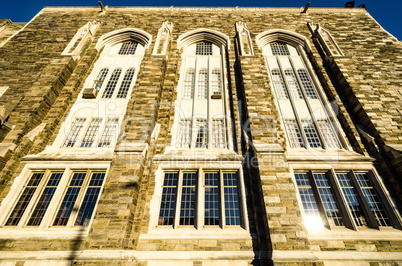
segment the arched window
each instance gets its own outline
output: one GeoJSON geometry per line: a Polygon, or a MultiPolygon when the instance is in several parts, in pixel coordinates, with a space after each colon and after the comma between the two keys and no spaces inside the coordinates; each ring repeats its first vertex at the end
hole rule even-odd
{"type": "Polygon", "coordinates": [[[177,102],[179,112],[176,113],[175,119],[173,145],[179,148],[229,148],[228,142],[227,109],[225,99],[223,68],[224,56],[225,50],[223,45],[204,40],[200,40],[188,44],[187,46],[183,47],[183,60],[181,74],[178,89],[179,98],[177,102]]]}
{"type": "Polygon", "coordinates": [[[326,102],[324,98],[319,96],[317,89],[319,85],[309,64],[304,55],[304,51],[299,45],[295,45],[276,40],[266,44],[263,48],[263,52],[269,69],[271,84],[274,90],[277,102],[287,136],[288,144],[291,148],[342,148],[342,142],[336,130],[335,123],[331,120],[332,116],[325,108],[326,102]]]}
{"type": "Polygon", "coordinates": [[[127,104],[136,79],[144,53],[150,39],[150,35],[139,30],[129,29],[123,29],[106,34],[100,38],[96,48],[102,51],[91,73],[85,82],[81,97],[79,97],[73,106],[66,120],[66,129],[60,131],[60,139],[64,139],[58,144],[63,147],[98,148],[108,148],[113,146],[116,142],[119,126],[126,111],[127,104]]]}

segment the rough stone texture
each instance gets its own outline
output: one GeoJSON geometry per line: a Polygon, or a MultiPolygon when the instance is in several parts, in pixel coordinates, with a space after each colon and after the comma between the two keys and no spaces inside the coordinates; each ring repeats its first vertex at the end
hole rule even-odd
{"type": "MultiPolygon", "coordinates": [[[[402,197],[401,187],[402,165],[401,153],[402,135],[401,97],[402,75],[402,44],[386,32],[362,9],[309,9],[308,14],[301,14],[299,9],[176,8],[152,9],[109,8],[105,13],[100,13],[98,8],[46,8],[22,30],[0,47],[0,86],[10,86],[0,100],[0,105],[4,105],[10,117],[11,130],[4,133],[2,144],[17,145],[5,151],[0,159],[0,201],[6,197],[14,180],[25,166],[20,159],[29,154],[37,154],[54,141],[60,128],[100,53],[94,48],[99,37],[114,30],[125,28],[135,28],[146,31],[154,37],[145,53],[123,124],[123,132],[118,144],[140,143],[149,145],[144,152],[115,152],[106,182],[88,235],[74,240],[32,238],[0,239],[0,251],[73,251],[90,250],[179,251],[254,252],[255,256],[244,260],[245,263],[274,263],[278,265],[323,265],[322,261],[269,260],[271,251],[338,251],[401,252],[402,242],[393,240],[309,240],[302,221],[301,209],[286,156],[288,152],[285,137],[262,53],[255,41],[257,34],[272,29],[285,29],[305,36],[311,48],[308,56],[330,102],[336,102],[338,119],[352,148],[363,156],[373,156],[390,192],[396,199],[400,210],[402,197]],[[235,152],[244,157],[243,166],[251,238],[209,239],[171,239],[163,237],[153,240],[140,238],[141,234],[148,234],[150,210],[150,200],[155,191],[155,172],[160,163],[154,156],[163,155],[172,138],[171,131],[174,115],[173,105],[177,95],[177,85],[180,77],[181,53],[177,46],[177,38],[184,33],[199,28],[205,28],[221,32],[230,38],[227,60],[227,73],[231,104],[230,113],[233,119],[235,152]],[[90,21],[102,22],[93,41],[84,47],[78,60],[60,55],[78,29],[90,21]],[[307,26],[308,22],[319,23],[331,33],[345,56],[325,59],[307,26]],[[166,20],[173,22],[172,37],[166,57],[151,55],[158,30],[166,20]],[[252,56],[239,56],[234,23],[244,20],[250,32],[254,52],[252,56]],[[32,140],[26,138],[26,134],[44,122],[46,127],[32,140]],[[157,139],[152,139],[151,135],[156,124],[161,126],[157,139]],[[269,144],[278,150],[259,150],[261,144],[269,144]],[[373,140],[359,134],[358,128],[363,129],[373,140]]],[[[78,259],[75,265],[147,265],[146,261],[107,261],[78,259]]],[[[24,25],[5,20],[0,20],[0,44],[24,25]]],[[[381,261],[372,261],[370,265],[383,265],[381,261]]],[[[225,154],[215,160],[228,160],[225,154]]],[[[23,260],[14,265],[23,265],[23,260]]],[[[201,265],[197,260],[193,265],[201,265]]]]}

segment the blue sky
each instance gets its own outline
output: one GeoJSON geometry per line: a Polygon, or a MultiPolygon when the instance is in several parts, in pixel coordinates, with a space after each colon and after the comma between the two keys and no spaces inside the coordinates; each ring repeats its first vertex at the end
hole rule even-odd
{"type": "MultiPolygon", "coordinates": [[[[195,0],[191,1],[177,0],[149,0],[145,2],[102,0],[104,5],[115,6],[172,6],[218,6],[222,7],[227,6],[254,7],[300,7],[305,5],[310,0],[284,0],[280,1],[266,0],[235,0],[231,1],[225,0],[218,1],[206,0],[195,0]]],[[[84,0],[78,1],[77,0],[63,1],[50,0],[46,1],[32,1],[24,0],[16,1],[4,0],[0,9],[0,19],[10,19],[14,22],[27,22],[38,12],[45,6],[98,6],[97,0],[88,1],[84,0]]],[[[400,40],[402,40],[402,15],[401,17],[402,4],[402,0],[358,0],[355,5],[356,7],[361,4],[365,4],[368,11],[384,28],[400,40]]],[[[327,0],[311,1],[311,7],[343,7],[348,0],[327,0]]]]}

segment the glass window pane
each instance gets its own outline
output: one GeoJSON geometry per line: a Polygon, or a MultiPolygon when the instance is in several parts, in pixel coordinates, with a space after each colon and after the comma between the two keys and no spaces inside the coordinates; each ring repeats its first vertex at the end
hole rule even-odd
{"type": "Polygon", "coordinates": [[[199,71],[198,80],[198,89],[197,98],[200,99],[207,99],[208,95],[208,73],[207,69],[202,69],[199,71]]]}
{"type": "Polygon", "coordinates": [[[31,200],[33,195],[38,187],[38,186],[44,175],[44,171],[39,173],[33,173],[29,181],[21,195],[17,203],[7,221],[5,225],[9,226],[13,226],[18,225],[19,222],[27,207],[31,200]]]}
{"type": "Polygon", "coordinates": [[[182,192],[180,212],[180,225],[194,225],[195,223],[196,189],[197,172],[187,173],[183,173],[182,192]]]}
{"type": "Polygon", "coordinates": [[[159,216],[158,225],[173,225],[174,219],[176,201],[177,191],[178,177],[178,173],[177,172],[173,173],[165,173],[161,202],[160,212],[159,216]]]}
{"type": "Polygon", "coordinates": [[[138,45],[138,43],[133,41],[127,41],[129,42],[124,42],[121,46],[121,47],[118,53],[120,55],[131,55],[135,54],[136,49],[138,45]]]}
{"type": "Polygon", "coordinates": [[[352,214],[354,220],[357,226],[367,226],[367,224],[365,214],[361,205],[358,199],[355,189],[352,184],[349,177],[346,173],[342,174],[338,174],[336,175],[340,184],[343,193],[346,199],[349,208],[352,214]]]}
{"type": "Polygon", "coordinates": [[[379,226],[392,226],[388,217],[376,192],[374,187],[369,179],[368,175],[366,174],[359,173],[355,175],[359,185],[368,204],[370,209],[374,215],[375,218],[378,223],[379,226]]]}
{"type": "Polygon", "coordinates": [[[122,71],[121,69],[115,69],[112,74],[105,88],[102,98],[111,98],[115,89],[122,71]]]}
{"type": "Polygon", "coordinates": [[[285,43],[278,42],[274,42],[270,44],[273,56],[274,55],[290,55],[289,49],[285,43]]]}
{"type": "Polygon", "coordinates": [[[99,129],[101,124],[102,120],[101,118],[92,118],[89,126],[81,144],[81,147],[91,147],[95,140],[98,136],[99,129]]]}
{"type": "Polygon", "coordinates": [[[208,42],[198,42],[196,45],[196,55],[212,55],[212,43],[208,42]]]}
{"type": "Polygon", "coordinates": [[[317,188],[327,216],[329,224],[335,226],[343,226],[344,224],[337,202],[331,187],[328,181],[327,176],[323,173],[318,173],[313,175],[317,186],[317,188]]]}
{"type": "Polygon", "coordinates": [[[107,75],[109,71],[109,69],[107,68],[103,68],[99,73],[95,81],[94,82],[94,87],[97,91],[101,91],[100,90],[107,75]]]}
{"type": "Polygon", "coordinates": [[[285,78],[288,88],[293,99],[303,99],[303,98],[299,85],[295,76],[292,69],[286,69],[285,71],[284,69],[285,78]]]}
{"type": "Polygon", "coordinates": [[[40,198],[35,207],[27,224],[27,225],[32,226],[39,226],[49,205],[50,201],[51,201],[63,174],[64,173],[52,173],[46,186],[40,198]]]}
{"type": "Polygon", "coordinates": [[[208,147],[207,146],[207,123],[205,119],[197,119],[196,124],[197,122],[197,133],[195,147],[202,148],[208,147]]]}
{"type": "Polygon", "coordinates": [[[109,118],[106,123],[102,136],[99,143],[98,142],[98,147],[110,147],[115,137],[115,133],[118,125],[118,118],[109,118]]]}
{"type": "Polygon", "coordinates": [[[224,120],[222,119],[213,119],[212,122],[212,147],[221,148],[226,148],[226,140],[225,133],[224,120]]]}
{"type": "Polygon", "coordinates": [[[127,95],[129,90],[134,76],[135,70],[133,69],[128,69],[125,74],[122,82],[119,89],[117,96],[117,98],[125,98],[127,95]]]}
{"type": "Polygon", "coordinates": [[[240,208],[238,189],[237,173],[223,173],[224,191],[225,213],[225,221],[226,225],[241,225],[240,208]]]}
{"type": "Polygon", "coordinates": [[[313,82],[312,82],[308,73],[305,69],[298,69],[297,72],[303,87],[306,94],[309,99],[318,99],[318,97],[313,82]]]}
{"type": "Polygon", "coordinates": [[[272,83],[275,89],[276,94],[278,99],[287,99],[289,98],[287,90],[284,82],[282,76],[282,74],[279,69],[273,69],[271,72],[272,83]]]}
{"type": "Polygon", "coordinates": [[[91,219],[101,188],[105,176],[105,172],[100,172],[98,173],[93,173],[83,201],[79,210],[77,218],[74,225],[88,226],[91,219]]]}
{"type": "Polygon", "coordinates": [[[322,146],[318,134],[314,125],[311,120],[305,119],[307,120],[302,120],[302,122],[303,130],[307,139],[308,143],[311,148],[318,148],[322,146]]]}
{"type": "Polygon", "coordinates": [[[86,172],[81,172],[83,173],[74,173],[71,181],[67,189],[67,191],[62,202],[55,219],[53,225],[58,226],[63,226],[67,225],[68,220],[74,207],[76,201],[83,184],[84,180],[85,180],[86,172]]]}
{"type": "Polygon", "coordinates": [[[75,118],[75,119],[70,130],[69,134],[66,139],[63,145],[65,147],[74,147],[78,139],[78,137],[82,129],[83,129],[86,118],[75,118]]]}
{"type": "Polygon", "coordinates": [[[193,68],[191,68],[186,71],[186,73],[184,83],[184,87],[182,99],[191,99],[193,98],[195,83],[195,72],[193,68]]]}
{"type": "Polygon", "coordinates": [[[220,199],[219,190],[219,172],[208,172],[210,173],[205,173],[204,177],[205,187],[205,197],[204,224],[207,225],[220,225],[220,202],[219,197],[220,199]]]}
{"type": "Polygon", "coordinates": [[[304,148],[305,146],[303,140],[298,124],[297,124],[295,119],[285,119],[284,122],[286,131],[288,135],[289,146],[292,148],[304,148]]]}
{"type": "Polygon", "coordinates": [[[179,132],[178,137],[177,147],[182,148],[189,148],[190,146],[191,127],[191,123],[190,119],[182,119],[180,122],[179,128],[179,132]]]}

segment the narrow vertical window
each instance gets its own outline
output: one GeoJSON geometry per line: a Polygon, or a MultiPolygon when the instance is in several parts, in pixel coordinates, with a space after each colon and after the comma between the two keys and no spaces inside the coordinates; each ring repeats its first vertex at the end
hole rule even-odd
{"type": "Polygon", "coordinates": [[[120,86],[119,90],[117,94],[117,98],[126,98],[127,95],[129,90],[134,76],[135,71],[132,67],[131,69],[128,69],[125,74],[122,82],[120,86]]]}
{"type": "Polygon", "coordinates": [[[109,71],[109,69],[107,68],[103,68],[99,73],[95,81],[94,82],[94,88],[98,91],[100,91],[101,88],[107,75],[109,71]]]}
{"type": "Polygon", "coordinates": [[[378,196],[376,192],[374,187],[369,179],[367,174],[360,173],[356,173],[355,175],[357,182],[358,183],[366,201],[367,201],[369,207],[375,218],[379,226],[391,226],[391,224],[386,213],[378,196]]]}
{"type": "Polygon", "coordinates": [[[198,80],[198,89],[197,98],[200,99],[206,99],[208,96],[208,73],[207,69],[204,68],[199,71],[198,80]]]}
{"type": "Polygon", "coordinates": [[[211,86],[213,94],[214,93],[221,93],[222,89],[222,84],[221,73],[220,69],[213,69],[212,74],[211,86]]]}
{"type": "Polygon", "coordinates": [[[318,125],[323,137],[327,147],[330,148],[339,148],[340,146],[338,140],[330,123],[327,119],[319,119],[317,122],[318,125]]]}
{"type": "Polygon", "coordinates": [[[303,87],[306,94],[308,98],[313,99],[318,99],[318,97],[314,86],[309,76],[308,72],[304,69],[298,69],[297,72],[303,87]]]}
{"type": "Polygon", "coordinates": [[[191,120],[189,119],[183,119],[180,121],[178,139],[177,146],[181,148],[188,148],[190,145],[191,127],[191,120]]]}
{"type": "Polygon", "coordinates": [[[101,118],[92,118],[86,133],[81,143],[81,147],[91,147],[93,143],[94,143],[99,131],[99,130],[102,120],[101,118]]]}
{"type": "Polygon", "coordinates": [[[193,68],[191,68],[187,70],[185,75],[184,86],[183,94],[182,98],[185,99],[191,99],[193,98],[195,82],[195,72],[193,68]]]}
{"type": "Polygon", "coordinates": [[[288,135],[288,138],[290,147],[295,148],[303,148],[305,147],[304,143],[298,124],[297,124],[295,119],[285,119],[284,122],[286,131],[288,135]]]}
{"type": "Polygon", "coordinates": [[[276,92],[278,100],[279,99],[287,99],[289,98],[284,81],[283,80],[282,75],[279,69],[273,69],[271,72],[272,82],[276,92]]]}
{"type": "Polygon", "coordinates": [[[85,226],[89,225],[96,203],[100,193],[101,189],[105,176],[105,172],[95,172],[91,174],[91,178],[82,203],[80,208],[78,212],[78,215],[75,222],[75,225],[85,226]]]}
{"type": "Polygon", "coordinates": [[[128,42],[124,42],[121,46],[121,47],[118,53],[120,55],[134,55],[136,51],[138,44],[137,42],[129,41],[128,42]]]}
{"type": "Polygon", "coordinates": [[[106,123],[103,133],[100,140],[98,144],[98,147],[110,147],[115,137],[117,127],[118,123],[118,118],[109,118],[106,123]]]}
{"type": "Polygon", "coordinates": [[[198,42],[196,45],[196,55],[212,55],[212,43],[208,42],[198,42]]]}
{"type": "Polygon", "coordinates": [[[83,129],[86,118],[75,118],[75,119],[70,130],[69,134],[66,139],[63,145],[65,147],[74,147],[78,139],[78,137],[82,129],[83,129]]]}
{"type": "Polygon", "coordinates": [[[73,210],[79,194],[84,182],[86,176],[86,172],[77,172],[79,173],[74,173],[63,200],[55,218],[53,225],[56,226],[63,226],[67,225],[67,223],[73,210]]]}
{"type": "Polygon", "coordinates": [[[289,89],[290,95],[291,95],[293,99],[303,99],[300,88],[293,72],[294,71],[290,69],[286,69],[285,71],[284,69],[285,79],[289,89]]]}
{"type": "Polygon", "coordinates": [[[314,125],[311,120],[307,119],[303,120],[302,121],[303,131],[304,131],[309,147],[314,148],[321,147],[321,142],[319,138],[318,134],[314,125]]]}
{"type": "Polygon", "coordinates": [[[224,120],[222,119],[213,119],[212,122],[212,147],[221,148],[225,148],[226,146],[226,141],[224,124],[224,120]]]}
{"type": "Polygon", "coordinates": [[[197,119],[196,121],[197,129],[197,133],[196,138],[195,147],[199,148],[203,148],[207,147],[207,123],[205,119],[197,119]]]}
{"type": "Polygon", "coordinates": [[[181,202],[180,211],[180,225],[195,225],[195,217],[196,191],[197,173],[195,172],[187,173],[189,172],[183,172],[182,185],[181,202]]]}
{"type": "Polygon", "coordinates": [[[178,171],[173,173],[165,173],[163,185],[161,204],[158,225],[173,225],[174,221],[175,208],[176,202],[177,193],[178,175],[178,171]]]}
{"type": "Polygon", "coordinates": [[[334,194],[330,185],[327,177],[325,173],[317,173],[313,175],[314,179],[316,183],[319,194],[330,225],[335,226],[343,226],[344,224],[337,202],[336,202],[334,194]]]}
{"type": "Polygon", "coordinates": [[[207,225],[220,225],[220,209],[219,178],[219,172],[207,172],[204,177],[205,187],[205,210],[204,215],[205,219],[204,224],[207,225]]]}
{"type": "Polygon", "coordinates": [[[338,174],[336,175],[340,184],[342,191],[345,196],[348,206],[352,214],[354,220],[357,226],[365,226],[367,225],[366,216],[360,203],[356,192],[348,175],[348,174],[344,173],[346,174],[338,174]]]}
{"type": "Polygon", "coordinates": [[[51,175],[42,194],[42,195],[37,203],[31,216],[27,224],[29,226],[39,226],[50,203],[56,190],[59,183],[63,174],[64,173],[51,173],[51,175]]]}
{"type": "Polygon", "coordinates": [[[225,215],[226,225],[240,225],[241,223],[240,213],[239,196],[238,182],[237,173],[225,173],[224,171],[223,176],[224,195],[225,209],[225,215]]]}
{"type": "Polygon", "coordinates": [[[111,98],[114,92],[115,88],[117,84],[122,71],[120,68],[114,70],[107,84],[103,94],[102,98],[111,98]]]}
{"type": "Polygon", "coordinates": [[[7,221],[5,225],[10,226],[14,226],[18,225],[19,222],[39,185],[44,175],[44,172],[36,172],[38,173],[33,173],[29,181],[25,187],[17,203],[7,221]]]}
{"type": "Polygon", "coordinates": [[[307,173],[296,173],[295,176],[296,181],[299,193],[305,214],[305,221],[307,226],[311,227],[316,225],[318,226],[322,226],[322,219],[321,221],[319,210],[307,173]]]}

